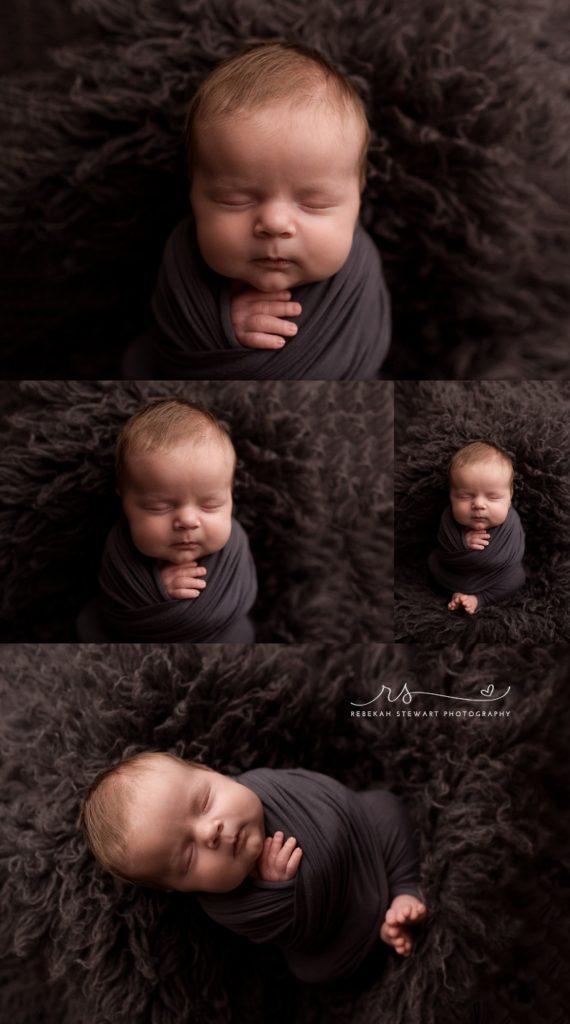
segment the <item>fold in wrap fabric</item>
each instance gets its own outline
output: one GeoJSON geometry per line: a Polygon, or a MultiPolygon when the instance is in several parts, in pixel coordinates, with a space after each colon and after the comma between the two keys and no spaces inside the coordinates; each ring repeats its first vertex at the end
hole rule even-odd
{"type": "Polygon", "coordinates": [[[500,526],[487,528],[490,535],[489,543],[483,551],[468,549],[464,536],[465,528],[456,522],[448,505],[441,518],[438,534],[438,547],[429,556],[428,565],[435,578],[444,588],[478,596],[478,607],[504,599],[524,585],[525,577],[522,562],[525,546],[524,532],[517,511],[511,505],[506,520],[500,526]]]}
{"type": "Polygon", "coordinates": [[[247,615],[254,603],[257,592],[256,572],[247,537],[239,523],[233,517],[230,538],[220,551],[200,559],[199,563],[207,568],[206,587],[195,600],[170,599],[163,585],[156,561],[141,554],[133,544],[127,521],[123,518],[112,528],[106,543],[99,580],[101,616],[106,626],[116,638],[136,642],[168,641],[249,643],[254,641],[254,629],[247,615]]]}
{"type": "Polygon", "coordinates": [[[392,897],[402,893],[418,894],[418,866],[415,846],[407,816],[398,798],[386,790],[371,790],[357,794],[332,778],[304,769],[257,769],[240,774],[235,779],[255,792],[264,806],[266,835],[272,835],[279,829],[296,839],[304,854],[295,878],[285,882],[265,882],[250,876],[231,893],[198,894],[203,909],[217,922],[254,942],[273,942],[283,950],[293,974],[305,982],[325,982],[354,973],[378,941],[380,928],[392,897]]]}
{"type": "Polygon", "coordinates": [[[357,224],[349,256],[338,273],[324,281],[292,288],[292,299],[302,305],[302,314],[295,318],[299,333],[279,350],[254,350],[243,347],[235,337],[230,318],[230,279],[219,276],[206,265],[198,251],[192,218],[187,218],[176,227],[166,243],[152,304],[156,323],[148,335],[137,342],[126,357],[124,371],[127,377],[199,379],[311,379],[315,380],[376,379],[387,352],[390,339],[390,304],[377,248],[362,226],[357,224]]]}

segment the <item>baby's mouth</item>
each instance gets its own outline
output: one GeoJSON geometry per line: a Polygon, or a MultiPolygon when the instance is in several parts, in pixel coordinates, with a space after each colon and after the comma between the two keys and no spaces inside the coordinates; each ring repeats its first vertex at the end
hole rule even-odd
{"type": "Polygon", "coordinates": [[[288,259],[277,257],[263,257],[259,258],[255,258],[254,262],[265,265],[273,267],[284,267],[289,265],[292,261],[288,259]]]}

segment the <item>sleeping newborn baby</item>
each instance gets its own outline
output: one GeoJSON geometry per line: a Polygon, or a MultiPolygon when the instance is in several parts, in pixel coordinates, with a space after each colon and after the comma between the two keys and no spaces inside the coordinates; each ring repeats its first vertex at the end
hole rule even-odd
{"type": "Polygon", "coordinates": [[[413,927],[424,919],[427,909],[418,895],[418,871],[415,848],[408,820],[398,799],[384,789],[355,793],[330,777],[309,770],[257,768],[232,777],[164,753],[142,753],[103,771],[94,781],[83,804],[79,822],[92,852],[104,868],[124,880],[170,891],[195,892],[204,911],[216,921],[254,942],[273,942],[283,950],[292,972],[303,981],[321,982],[352,974],[376,945],[379,937],[405,957],[413,948],[413,927]]]}
{"type": "Polygon", "coordinates": [[[442,514],[438,536],[438,546],[429,556],[428,563],[433,576],[445,588],[453,592],[448,606],[451,611],[462,608],[471,615],[484,606],[506,598],[524,585],[525,577],[522,562],[524,551],[524,534],[518,514],[511,504],[513,491],[514,471],[511,460],[503,451],[491,444],[477,441],[462,447],[453,457],[450,467],[450,506],[442,514]]]}
{"type": "Polygon", "coordinates": [[[256,573],[246,534],[232,515],[232,488],[236,457],[230,437],[210,412],[176,398],[154,401],[131,417],[122,429],[116,447],[117,488],[125,517],[112,529],[106,544],[99,581],[101,617],[115,639],[134,641],[253,642],[255,633],[248,615],[257,594],[256,573]]]}
{"type": "Polygon", "coordinates": [[[186,124],[192,215],[177,226],[166,245],[153,302],[155,321],[151,333],[131,347],[124,364],[125,377],[204,379],[376,379],[389,345],[390,311],[378,250],[359,222],[360,199],[365,183],[369,130],[363,103],[349,81],[316,52],[295,44],[267,43],[225,61],[207,77],[192,100],[186,124]]]}

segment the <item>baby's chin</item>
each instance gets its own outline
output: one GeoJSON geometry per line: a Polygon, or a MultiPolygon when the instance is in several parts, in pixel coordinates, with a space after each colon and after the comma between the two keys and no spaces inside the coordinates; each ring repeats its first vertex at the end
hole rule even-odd
{"type": "Polygon", "coordinates": [[[188,565],[211,554],[220,549],[222,545],[219,547],[213,547],[200,545],[190,548],[169,548],[154,557],[158,560],[181,566],[188,565]]]}

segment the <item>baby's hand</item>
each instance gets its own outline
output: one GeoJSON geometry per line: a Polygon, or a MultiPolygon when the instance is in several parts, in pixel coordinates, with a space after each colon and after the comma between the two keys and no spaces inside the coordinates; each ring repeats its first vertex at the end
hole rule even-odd
{"type": "Polygon", "coordinates": [[[257,862],[257,868],[263,881],[285,881],[291,879],[295,876],[301,860],[302,854],[301,848],[296,846],[296,839],[292,836],[283,844],[284,833],[279,831],[272,837],[266,837],[263,850],[257,862]]]}
{"type": "Polygon", "coordinates": [[[206,582],[203,578],[207,571],[205,567],[198,566],[196,560],[187,564],[181,565],[167,563],[159,569],[163,584],[170,598],[179,599],[192,599],[198,597],[202,589],[206,588],[206,582]]]}
{"type": "Polygon", "coordinates": [[[250,287],[231,298],[230,311],[231,322],[237,340],[244,346],[256,349],[279,349],[285,344],[285,338],[294,336],[297,332],[297,326],[289,321],[280,318],[287,316],[298,316],[303,309],[299,303],[289,301],[292,294],[288,291],[264,293],[250,287]]]}
{"type": "Polygon", "coordinates": [[[473,550],[483,550],[489,544],[490,534],[484,530],[467,530],[464,535],[468,547],[473,550]]]}

